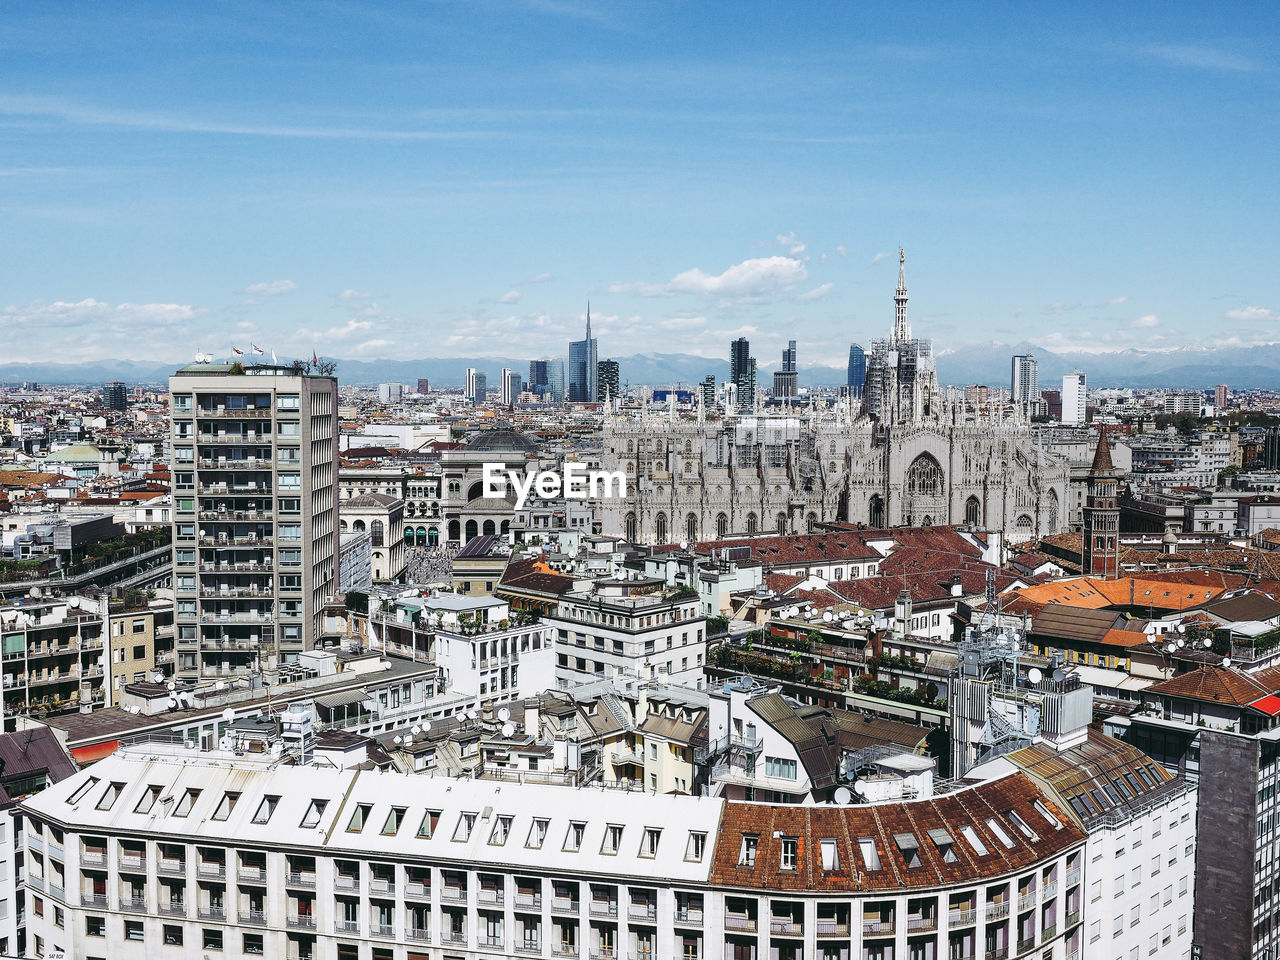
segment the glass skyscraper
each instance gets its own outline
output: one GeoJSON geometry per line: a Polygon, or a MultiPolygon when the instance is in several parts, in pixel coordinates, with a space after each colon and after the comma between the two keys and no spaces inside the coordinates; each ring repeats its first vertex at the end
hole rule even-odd
{"type": "Polygon", "coordinates": [[[862,397],[866,374],[866,356],[862,347],[858,343],[853,343],[850,348],[849,355],[847,377],[847,385],[851,396],[858,399],[862,397]]]}
{"type": "Polygon", "coordinates": [[[598,374],[597,341],[591,337],[590,315],[588,307],[585,338],[580,341],[571,341],[569,345],[568,386],[568,402],[594,402],[598,400],[598,374]]]}

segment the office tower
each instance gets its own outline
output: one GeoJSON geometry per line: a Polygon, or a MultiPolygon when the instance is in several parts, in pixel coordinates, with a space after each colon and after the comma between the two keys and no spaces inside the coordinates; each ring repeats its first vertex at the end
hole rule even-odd
{"type": "Polygon", "coordinates": [[[731,343],[730,372],[730,381],[734,384],[736,403],[739,410],[750,410],[755,405],[756,376],[756,361],[750,354],[750,344],[746,337],[741,337],[731,343]]]}
{"type": "Polygon", "coordinates": [[[103,393],[103,404],[107,409],[124,412],[127,408],[127,396],[125,384],[120,381],[110,381],[104,384],[103,393]]]}
{"type": "Polygon", "coordinates": [[[475,368],[467,368],[464,390],[464,396],[477,404],[486,402],[487,397],[487,375],[475,368]]]}
{"type": "Polygon", "coordinates": [[[790,340],[788,346],[783,352],[782,369],[773,374],[773,392],[774,396],[788,403],[797,395],[798,375],[796,364],[797,353],[795,340],[790,340]]]}
{"type": "Polygon", "coordinates": [[[849,396],[855,399],[861,399],[866,376],[866,356],[862,347],[856,343],[850,345],[847,375],[847,385],[849,389],[849,396]]]}
{"type": "Polygon", "coordinates": [[[509,406],[517,402],[519,396],[522,391],[522,379],[519,373],[509,368],[502,368],[500,382],[500,401],[503,406],[509,406]]]}
{"type": "Polygon", "coordinates": [[[597,373],[597,382],[599,400],[613,399],[620,396],[620,369],[617,360],[607,359],[598,362],[597,373]]]}
{"type": "Polygon", "coordinates": [[[1038,383],[1038,363],[1032,354],[1012,356],[1011,383],[1010,395],[1012,402],[1025,408],[1037,403],[1040,399],[1038,383]]]}
{"type": "Polygon", "coordinates": [[[708,374],[700,384],[701,398],[703,407],[708,410],[714,408],[716,401],[716,380],[714,374],[708,374]]]}
{"type": "Polygon", "coordinates": [[[378,397],[380,402],[385,403],[395,403],[400,401],[403,396],[403,384],[387,382],[379,384],[378,389],[378,397]]]}
{"type": "Polygon", "coordinates": [[[530,361],[529,384],[528,390],[540,397],[549,398],[553,402],[564,402],[565,395],[564,361],[559,359],[548,359],[530,361]]]}
{"type": "Polygon", "coordinates": [[[176,642],[178,675],[190,677],[246,673],[253,667],[294,660],[321,635],[321,607],[334,593],[338,547],[335,513],[337,380],[331,376],[299,374],[268,366],[232,373],[239,365],[197,363],[186,366],[171,377],[174,573],[176,642]]]}
{"type": "Polygon", "coordinates": [[[568,390],[568,402],[594,402],[599,398],[598,387],[598,373],[597,342],[591,335],[590,311],[588,306],[585,338],[580,341],[573,341],[569,343],[568,390]]]}
{"type": "Polygon", "coordinates": [[[1063,382],[1061,398],[1061,422],[1065,425],[1082,425],[1087,421],[1086,398],[1086,375],[1080,371],[1063,376],[1063,382]]]}
{"type": "Polygon", "coordinates": [[[428,378],[417,378],[417,388],[416,392],[421,395],[429,394],[430,388],[428,378]]]}
{"type": "Polygon", "coordinates": [[[1228,385],[1221,384],[1214,387],[1214,399],[1215,407],[1220,411],[1226,409],[1228,402],[1228,385]]]}

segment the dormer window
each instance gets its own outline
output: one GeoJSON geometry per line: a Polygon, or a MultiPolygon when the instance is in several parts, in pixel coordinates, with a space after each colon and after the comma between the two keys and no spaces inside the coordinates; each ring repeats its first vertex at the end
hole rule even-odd
{"type": "Polygon", "coordinates": [[[262,800],[252,820],[253,824],[264,824],[268,822],[273,814],[280,798],[277,796],[267,795],[262,800]]]}
{"type": "Polygon", "coordinates": [[[228,819],[240,797],[240,793],[236,792],[226,791],[223,795],[217,808],[211,818],[213,821],[224,821],[228,819]]]}
{"type": "Polygon", "coordinates": [[[738,865],[750,868],[754,868],[758,846],[759,836],[755,834],[743,834],[742,837],[738,865]]]}
{"type": "Polygon", "coordinates": [[[646,858],[656,858],[661,835],[661,829],[657,828],[646,828],[643,834],[639,856],[646,858]]]}
{"type": "Polygon", "coordinates": [[[570,823],[569,827],[566,833],[563,849],[568,852],[578,852],[581,848],[582,843],[585,830],[585,822],[579,822],[575,821],[570,823]]]}
{"type": "Polygon", "coordinates": [[[928,830],[929,836],[943,862],[954,863],[958,861],[958,857],[954,849],[954,839],[946,830],[938,828],[928,830]]]}
{"type": "Polygon", "coordinates": [[[372,804],[357,804],[354,810],[345,832],[352,833],[358,833],[363,830],[365,826],[372,809],[372,804]]]}
{"type": "Polygon", "coordinates": [[[780,869],[787,871],[793,871],[797,869],[798,859],[798,839],[794,837],[781,837],[780,869]]]}
{"type": "Polygon", "coordinates": [[[919,843],[914,835],[907,833],[894,834],[894,840],[908,868],[917,868],[922,866],[922,862],[919,849],[919,843]]]}
{"type": "Polygon", "coordinates": [[[541,849],[545,841],[549,820],[539,818],[535,818],[532,823],[530,829],[526,842],[526,847],[532,849],[541,849]]]}
{"type": "Polygon", "coordinates": [[[615,824],[608,824],[606,827],[604,837],[601,848],[601,853],[607,855],[617,855],[621,844],[623,830],[623,826],[615,824]]]}
{"type": "Polygon", "coordinates": [[[468,840],[474,827],[477,816],[475,812],[463,812],[459,816],[452,839],[455,842],[464,842],[468,840]]]}
{"type": "Polygon", "coordinates": [[[328,801],[324,799],[313,799],[310,803],[304,816],[300,824],[301,827],[309,829],[317,827],[320,822],[328,801]]]}
{"type": "Polygon", "coordinates": [[[113,782],[108,784],[96,805],[96,810],[110,810],[116,800],[125,787],[125,783],[113,782]]]}
{"type": "Polygon", "coordinates": [[[173,816],[178,817],[187,817],[190,813],[196,801],[199,797],[201,793],[200,789],[192,788],[188,788],[184,793],[174,810],[173,816]]]}
{"type": "Polygon", "coordinates": [[[824,838],[819,841],[822,871],[833,872],[839,870],[838,844],[835,838],[824,838]]]}

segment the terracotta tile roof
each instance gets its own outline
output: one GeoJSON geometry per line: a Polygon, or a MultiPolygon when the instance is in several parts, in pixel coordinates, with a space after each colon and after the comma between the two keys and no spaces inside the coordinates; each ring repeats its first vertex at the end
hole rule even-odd
{"type": "Polygon", "coordinates": [[[714,885],[752,890],[834,892],[908,889],[969,882],[1011,874],[1084,843],[1085,833],[1053,801],[1044,799],[1033,781],[1021,773],[927,800],[846,807],[774,805],[729,802],[724,806],[708,879],[714,885]],[[836,842],[838,870],[823,871],[820,840],[832,839],[836,842]],[[781,842],[784,837],[797,839],[797,868],[781,868],[781,842]],[[758,837],[754,866],[738,865],[743,834],[758,837]],[[896,836],[914,844],[920,865],[910,867],[896,836]],[[963,837],[962,828],[970,826],[988,852],[983,856],[963,837]],[[868,863],[859,850],[860,839],[872,842],[879,864],[868,863]],[[933,838],[950,839],[954,861],[945,860],[933,838]],[[1026,836],[1009,815],[1013,811],[1032,831],[1035,838],[1026,836]],[[1055,827],[1035,807],[1037,800],[1059,820],[1055,827]],[[992,819],[1009,839],[1008,846],[986,825],[992,819]]]}
{"type": "Polygon", "coordinates": [[[1105,427],[1099,430],[1099,439],[1095,451],[1090,470],[1091,474],[1110,471],[1114,469],[1105,427]]]}
{"type": "Polygon", "coordinates": [[[1145,691],[1150,694],[1239,706],[1244,706],[1276,691],[1271,684],[1264,683],[1260,676],[1247,674],[1235,669],[1218,666],[1204,666],[1197,670],[1184,673],[1151,685],[1145,691]]]}

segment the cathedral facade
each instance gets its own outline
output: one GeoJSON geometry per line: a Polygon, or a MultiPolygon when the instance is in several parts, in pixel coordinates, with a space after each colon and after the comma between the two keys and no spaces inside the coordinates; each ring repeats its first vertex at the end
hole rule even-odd
{"type": "Polygon", "coordinates": [[[756,409],[712,419],[700,405],[696,416],[606,413],[603,432],[602,466],[627,475],[627,497],[602,501],[602,532],[642,543],[706,540],[742,533],[804,533],[817,521],[844,521],[882,527],[965,523],[1003,533],[1007,542],[1016,543],[1065,530],[1068,463],[1035,446],[1025,413],[998,405],[969,409],[958,391],[939,389],[931,342],[912,338],[907,318],[905,256],[901,256],[892,337],[872,342],[862,398],[844,398],[828,409],[788,407],[775,415],[756,409]]]}

